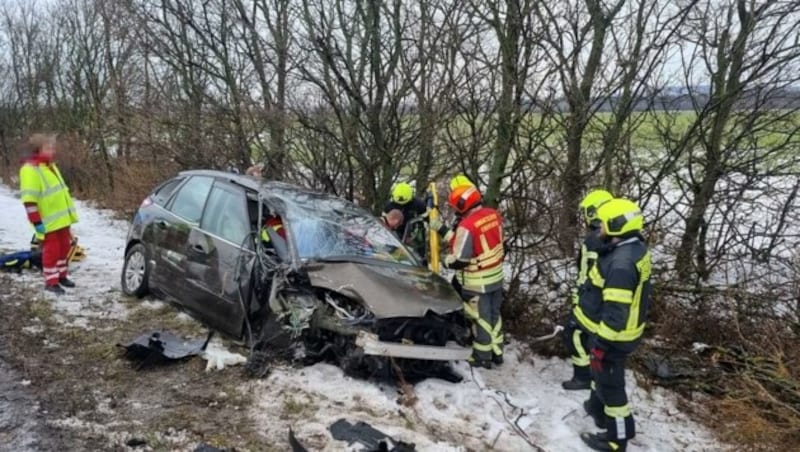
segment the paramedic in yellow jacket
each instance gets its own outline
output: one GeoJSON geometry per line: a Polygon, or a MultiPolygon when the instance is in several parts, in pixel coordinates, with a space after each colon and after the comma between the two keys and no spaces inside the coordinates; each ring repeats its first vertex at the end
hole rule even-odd
{"type": "Polygon", "coordinates": [[[68,189],[54,159],[56,152],[54,135],[34,134],[27,143],[31,154],[23,163],[20,170],[20,195],[30,222],[34,226],[37,237],[42,242],[42,262],[45,281],[45,290],[59,295],[64,293],[64,287],[71,288],[76,286],[68,277],[67,258],[71,243],[70,226],[78,221],[76,210],[68,189]]]}

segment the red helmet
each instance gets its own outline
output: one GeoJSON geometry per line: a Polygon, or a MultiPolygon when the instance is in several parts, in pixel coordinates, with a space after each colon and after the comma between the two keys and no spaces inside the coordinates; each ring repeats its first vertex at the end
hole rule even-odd
{"type": "Polygon", "coordinates": [[[459,213],[463,213],[471,209],[480,203],[482,200],[481,194],[475,186],[469,185],[463,185],[457,187],[451,191],[448,201],[451,206],[459,213]]]}

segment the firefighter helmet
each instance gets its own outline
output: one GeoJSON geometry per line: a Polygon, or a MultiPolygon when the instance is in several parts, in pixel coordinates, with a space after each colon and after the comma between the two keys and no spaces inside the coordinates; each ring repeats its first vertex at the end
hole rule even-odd
{"type": "Polygon", "coordinates": [[[612,194],[605,190],[600,189],[589,192],[580,203],[579,207],[586,224],[590,224],[597,216],[597,211],[599,207],[610,200],[614,199],[612,194]]]}
{"type": "Polygon", "coordinates": [[[454,190],[461,186],[474,186],[474,184],[468,177],[463,174],[459,174],[455,176],[450,180],[450,190],[454,190]]]}
{"type": "Polygon", "coordinates": [[[603,232],[609,236],[621,236],[628,233],[642,230],[644,222],[644,217],[638,205],[632,201],[621,198],[615,198],[601,205],[597,210],[597,214],[596,218],[602,225],[603,232]]]}
{"type": "Polygon", "coordinates": [[[397,184],[393,187],[392,191],[391,200],[397,204],[404,205],[410,202],[414,195],[414,190],[408,183],[402,182],[397,184]]]}
{"type": "Polygon", "coordinates": [[[449,196],[448,202],[458,213],[463,213],[478,205],[482,200],[481,194],[474,185],[461,185],[452,190],[449,196]]]}

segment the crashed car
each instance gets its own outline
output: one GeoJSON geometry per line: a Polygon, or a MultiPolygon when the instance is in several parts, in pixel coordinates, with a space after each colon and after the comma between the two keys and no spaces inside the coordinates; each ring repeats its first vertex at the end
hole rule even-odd
{"type": "Polygon", "coordinates": [[[150,292],[170,299],[219,332],[242,341],[251,347],[251,368],[280,348],[304,351],[306,359],[333,361],[348,373],[363,376],[403,373],[406,379],[441,376],[447,362],[469,358],[470,331],[464,318],[461,298],[446,280],[430,271],[376,216],[345,200],[284,183],[266,182],[259,178],[215,171],[186,171],[158,186],[140,205],[128,233],[121,283],[124,293],[140,297],[150,292]],[[272,227],[264,226],[266,217],[279,217],[286,234],[282,242],[272,227]]]}

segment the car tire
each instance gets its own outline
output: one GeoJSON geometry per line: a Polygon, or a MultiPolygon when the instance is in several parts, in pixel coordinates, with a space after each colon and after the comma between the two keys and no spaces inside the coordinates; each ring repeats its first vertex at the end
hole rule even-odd
{"type": "Polygon", "coordinates": [[[128,250],[125,257],[124,264],[121,276],[121,284],[123,292],[127,295],[140,298],[144,296],[148,293],[149,289],[148,283],[150,270],[146,254],[146,250],[143,244],[137,243],[128,250]]]}

